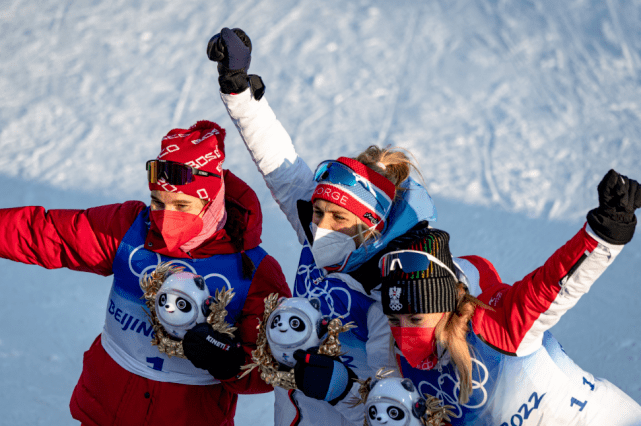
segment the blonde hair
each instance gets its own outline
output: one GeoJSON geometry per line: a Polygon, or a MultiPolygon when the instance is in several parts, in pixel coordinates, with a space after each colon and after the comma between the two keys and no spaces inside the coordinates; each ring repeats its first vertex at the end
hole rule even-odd
{"type": "Polygon", "coordinates": [[[413,157],[413,156],[408,150],[401,148],[388,146],[381,148],[375,145],[371,145],[353,159],[365,165],[376,172],[382,175],[392,182],[395,186],[395,195],[397,198],[403,188],[399,185],[409,177],[412,167],[420,176],[420,172],[417,166],[409,157],[406,152],[413,157]]]}
{"type": "MultiPolygon", "coordinates": [[[[382,148],[375,145],[371,145],[353,159],[363,164],[391,181],[395,186],[395,200],[399,198],[401,193],[404,189],[401,185],[410,175],[412,167],[420,176],[420,172],[417,166],[409,157],[406,152],[413,157],[411,153],[404,148],[387,146],[382,148]]],[[[358,223],[359,241],[359,245],[366,241],[379,236],[380,232],[369,228],[363,223],[358,223]]]]}
{"type": "Polygon", "coordinates": [[[459,402],[464,403],[468,403],[472,390],[472,363],[469,345],[466,339],[467,333],[470,331],[469,324],[475,311],[476,307],[488,309],[492,309],[487,305],[469,294],[466,285],[459,282],[457,286],[458,296],[458,300],[456,310],[445,315],[439,322],[436,327],[435,334],[437,342],[449,351],[451,359],[459,372],[460,380],[460,385],[459,402]]]}

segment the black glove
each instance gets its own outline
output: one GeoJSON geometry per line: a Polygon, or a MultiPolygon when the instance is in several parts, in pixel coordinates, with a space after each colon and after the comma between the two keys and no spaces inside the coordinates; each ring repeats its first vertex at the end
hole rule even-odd
{"type": "Polygon", "coordinates": [[[264,94],[265,88],[261,78],[256,75],[248,75],[247,73],[251,60],[251,54],[252,48],[251,41],[244,31],[238,28],[233,29],[223,28],[220,33],[213,36],[208,43],[207,54],[209,59],[218,63],[219,81],[221,92],[227,94],[236,93],[240,93],[250,87],[255,99],[260,100],[264,94]]]}
{"type": "Polygon", "coordinates": [[[197,325],[186,333],[183,339],[183,348],[185,356],[190,360],[195,367],[206,370],[216,379],[223,380],[231,378],[239,373],[241,368],[245,361],[245,353],[238,338],[232,338],[228,335],[213,330],[210,325],[206,323],[202,323],[197,325]]]}
{"type": "Polygon", "coordinates": [[[316,353],[316,349],[310,349],[306,351],[300,350],[295,351],[293,355],[296,362],[294,369],[295,380],[297,388],[310,398],[327,401],[331,404],[334,405],[345,397],[348,393],[357,377],[353,371],[338,360],[326,355],[320,355],[316,353]]]}
{"type": "Polygon", "coordinates": [[[637,222],[635,210],[641,207],[641,188],[638,182],[621,175],[611,169],[598,185],[599,207],[590,211],[587,216],[588,223],[594,232],[605,241],[615,244],[626,244],[632,239],[637,222]]]}

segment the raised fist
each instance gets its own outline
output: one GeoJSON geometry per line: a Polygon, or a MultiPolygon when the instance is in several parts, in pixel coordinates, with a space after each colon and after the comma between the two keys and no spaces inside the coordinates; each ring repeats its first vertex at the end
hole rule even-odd
{"type": "Polygon", "coordinates": [[[634,220],[634,214],[635,210],[641,207],[641,189],[638,182],[621,175],[611,169],[602,180],[598,186],[599,202],[599,207],[609,214],[613,219],[621,222],[628,223],[634,220]]]}
{"type": "Polygon", "coordinates": [[[242,70],[247,71],[251,61],[251,49],[252,51],[251,41],[243,30],[236,28],[232,30],[228,28],[223,28],[220,33],[213,36],[208,43],[207,54],[209,59],[219,63],[228,70],[242,70]]]}
{"type": "Polygon", "coordinates": [[[595,233],[606,241],[615,244],[625,244],[632,239],[637,221],[635,214],[635,210],[641,207],[641,188],[638,182],[620,174],[611,169],[601,181],[598,186],[599,207],[589,212],[587,218],[589,225],[595,233]]]}
{"type": "Polygon", "coordinates": [[[235,94],[242,93],[249,87],[255,99],[260,101],[265,91],[265,87],[261,78],[256,75],[248,75],[247,71],[250,65],[252,48],[251,40],[244,31],[238,28],[233,29],[223,28],[220,33],[213,36],[210,40],[207,47],[207,55],[209,59],[218,63],[219,83],[221,92],[227,94],[235,94]]]}

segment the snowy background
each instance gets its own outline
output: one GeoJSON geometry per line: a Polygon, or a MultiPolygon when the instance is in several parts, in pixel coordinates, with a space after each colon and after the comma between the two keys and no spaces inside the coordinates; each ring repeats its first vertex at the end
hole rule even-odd
{"type": "MultiPolygon", "coordinates": [[[[412,150],[439,211],[437,226],[451,232],[454,255],[478,254],[492,260],[505,282],[514,282],[536,267],[581,227],[587,211],[597,205],[596,185],[610,168],[641,180],[641,1],[603,0],[450,0],[446,1],[306,0],[222,1],[116,0],[68,1],[0,0],[0,207],[42,205],[48,208],[82,208],[133,199],[148,200],[144,162],[157,155],[161,138],[173,127],[187,127],[201,119],[214,120],[228,129],[226,165],[258,191],[265,216],[263,246],[278,259],[291,283],[299,253],[298,244],[250,159],[219,98],[215,65],[207,60],[205,50],[209,37],[225,26],[245,28],[255,44],[251,72],[261,75],[267,86],[267,98],[293,139],[299,154],[313,167],[323,159],[356,154],[370,144],[391,144],[412,150]]],[[[72,425],[67,404],[81,370],[82,355],[102,328],[111,279],[63,270],[51,271],[0,260],[0,287],[4,294],[0,309],[0,425],[72,425]]],[[[641,337],[639,305],[641,282],[641,236],[637,236],[585,297],[552,331],[579,366],[611,381],[641,403],[641,337]]],[[[237,425],[271,423],[273,394],[240,398],[237,425]]]]}

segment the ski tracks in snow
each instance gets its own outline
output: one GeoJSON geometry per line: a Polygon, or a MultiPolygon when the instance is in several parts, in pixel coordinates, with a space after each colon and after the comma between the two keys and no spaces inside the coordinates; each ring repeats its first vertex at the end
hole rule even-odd
{"type": "Polygon", "coordinates": [[[614,0],[606,0],[607,8],[620,44],[622,53],[625,58],[631,77],[636,79],[638,73],[637,70],[637,65],[639,62],[638,54],[629,48],[624,31],[622,30],[618,12],[615,7],[614,0]]]}
{"type": "MultiPolygon", "coordinates": [[[[423,21],[422,18],[424,14],[424,6],[423,5],[414,13],[410,14],[401,43],[399,43],[402,47],[397,59],[397,69],[393,70],[397,76],[392,87],[388,89],[390,92],[386,99],[382,124],[379,130],[376,145],[380,146],[384,146],[397,113],[397,106],[400,94],[412,89],[411,84],[413,80],[408,78],[410,67],[410,63],[415,63],[414,58],[410,55],[416,42],[416,37],[418,24],[423,21]]],[[[394,41],[395,45],[398,42],[394,41]]]]}

